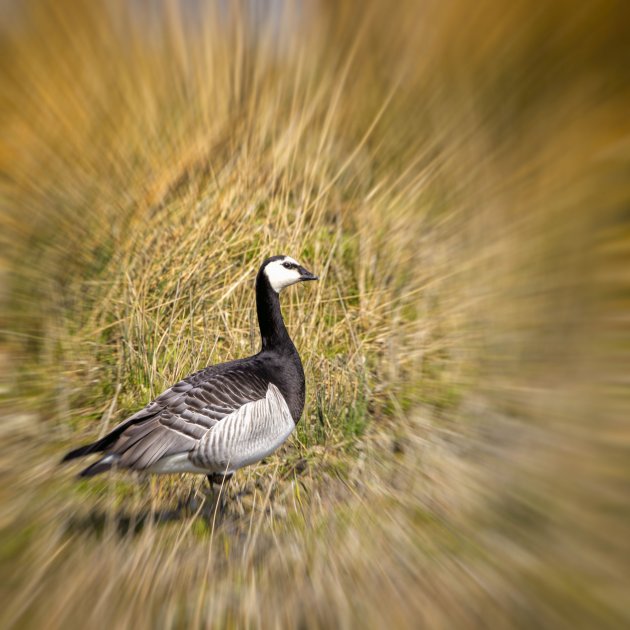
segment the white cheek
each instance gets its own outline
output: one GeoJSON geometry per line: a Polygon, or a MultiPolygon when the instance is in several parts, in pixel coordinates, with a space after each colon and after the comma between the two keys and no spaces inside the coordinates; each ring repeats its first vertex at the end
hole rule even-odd
{"type": "Polygon", "coordinates": [[[294,269],[287,269],[280,263],[273,263],[268,265],[265,272],[274,291],[279,292],[283,289],[299,281],[300,275],[298,271],[294,269]]]}

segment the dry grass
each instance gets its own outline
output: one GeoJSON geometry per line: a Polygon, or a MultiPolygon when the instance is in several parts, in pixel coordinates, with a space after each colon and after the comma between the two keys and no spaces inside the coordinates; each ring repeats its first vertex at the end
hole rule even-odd
{"type": "Polygon", "coordinates": [[[359,4],[322,2],[229,4],[38,2],[5,4],[0,63],[2,246],[2,413],[0,591],[3,627],[499,627],[621,627],[630,622],[624,598],[628,572],[627,345],[623,339],[628,232],[623,212],[630,197],[625,170],[630,152],[627,14],[619,3],[532,5],[494,2],[359,4]],[[321,283],[291,290],[284,298],[284,316],[305,364],[309,392],[303,422],[281,453],[235,477],[225,517],[208,513],[200,478],[111,476],[80,483],[56,463],[68,445],[97,436],[175,380],[202,366],[254,352],[258,342],[251,284],[261,258],[279,252],[294,255],[320,274],[321,283]]]}

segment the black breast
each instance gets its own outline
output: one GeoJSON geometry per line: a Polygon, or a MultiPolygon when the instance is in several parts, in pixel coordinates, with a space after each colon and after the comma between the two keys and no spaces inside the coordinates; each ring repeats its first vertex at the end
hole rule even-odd
{"type": "Polygon", "coordinates": [[[254,357],[255,369],[266,381],[271,382],[278,387],[286,401],[293,419],[297,424],[302,414],[305,401],[305,379],[301,361],[296,349],[292,347],[292,351],[280,353],[273,351],[263,351],[254,357]]]}

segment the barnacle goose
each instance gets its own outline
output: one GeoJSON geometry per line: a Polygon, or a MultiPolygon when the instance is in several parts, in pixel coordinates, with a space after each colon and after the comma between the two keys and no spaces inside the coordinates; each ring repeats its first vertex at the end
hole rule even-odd
{"type": "Polygon", "coordinates": [[[318,280],[316,276],[288,256],[273,256],[263,262],[256,279],[256,305],[262,343],[261,351],[250,357],[207,367],[178,382],[97,441],[69,452],[62,461],[101,452],[101,458],[83,470],[79,475],[89,477],[114,468],[140,470],[156,473],[204,473],[212,483],[224,475],[228,478],[237,469],[259,461],[276,450],[288,437],[301,417],[305,400],[305,378],[299,354],[286,329],[280,307],[279,294],[284,288],[301,281],[318,280]]]}

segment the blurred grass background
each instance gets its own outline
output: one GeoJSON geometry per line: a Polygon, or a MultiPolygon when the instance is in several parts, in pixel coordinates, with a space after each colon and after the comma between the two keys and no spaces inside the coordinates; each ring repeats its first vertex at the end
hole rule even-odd
{"type": "Polygon", "coordinates": [[[1,401],[0,619],[3,627],[551,627],[627,627],[630,565],[628,430],[628,225],[630,134],[630,14],[624,2],[399,2],[115,2],[7,0],[0,5],[1,401]],[[96,438],[176,380],[207,364],[247,355],[259,348],[252,279],[264,256],[289,253],[321,275],[317,285],[292,289],[282,299],[285,318],[306,367],[308,394],[304,417],[287,446],[264,463],[235,475],[223,519],[206,513],[203,478],[114,475],[79,483],[57,462],[68,446],[96,438]]]}

